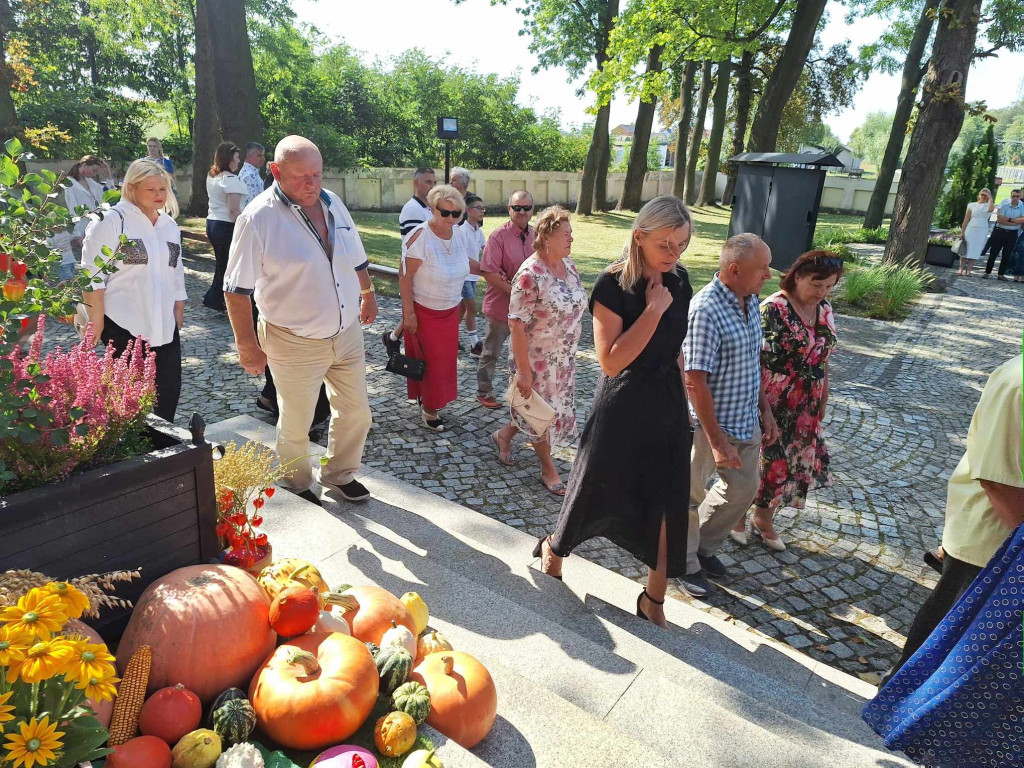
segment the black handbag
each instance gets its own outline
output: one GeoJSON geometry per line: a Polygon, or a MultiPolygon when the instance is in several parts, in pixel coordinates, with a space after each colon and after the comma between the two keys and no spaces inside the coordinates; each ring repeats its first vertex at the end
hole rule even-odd
{"type": "MultiPolygon", "coordinates": [[[[386,371],[417,381],[422,381],[425,375],[426,367],[426,360],[414,358],[398,352],[391,354],[385,367],[386,371]]],[[[423,354],[416,338],[410,334],[409,338],[418,353],[423,354]]]]}

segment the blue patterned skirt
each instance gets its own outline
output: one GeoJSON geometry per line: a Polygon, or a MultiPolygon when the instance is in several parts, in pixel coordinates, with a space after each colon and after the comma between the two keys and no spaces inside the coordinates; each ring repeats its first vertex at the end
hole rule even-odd
{"type": "Polygon", "coordinates": [[[1022,648],[1022,612],[1024,608],[1024,525],[1020,525],[917,652],[863,709],[862,718],[882,737],[887,748],[901,751],[929,768],[961,767],[996,768],[1024,765],[1024,680],[1022,648]]]}

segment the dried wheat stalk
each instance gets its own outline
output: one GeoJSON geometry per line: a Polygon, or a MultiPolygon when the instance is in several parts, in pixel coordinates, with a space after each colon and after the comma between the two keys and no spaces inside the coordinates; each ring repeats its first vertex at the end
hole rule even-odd
{"type": "MultiPolygon", "coordinates": [[[[141,577],[140,570],[128,571],[121,570],[102,574],[91,574],[70,579],[68,583],[72,584],[88,597],[91,606],[82,616],[89,618],[98,618],[101,607],[130,609],[133,607],[131,602],[106,593],[114,590],[118,582],[128,582],[141,577]]],[[[25,570],[9,570],[0,575],[0,606],[14,604],[31,589],[44,586],[48,583],[59,580],[41,573],[25,570]]]]}

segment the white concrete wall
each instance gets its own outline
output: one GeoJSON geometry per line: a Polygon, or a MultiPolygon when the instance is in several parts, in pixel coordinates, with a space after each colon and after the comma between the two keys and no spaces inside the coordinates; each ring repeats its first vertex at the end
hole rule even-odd
{"type": "MultiPolygon", "coordinates": [[[[388,168],[345,171],[326,169],[324,177],[324,186],[338,194],[351,209],[363,210],[398,211],[411,195],[414,169],[396,169],[388,168]]],[[[487,205],[500,207],[513,191],[524,188],[530,191],[538,205],[560,204],[575,205],[579,192],[581,174],[568,172],[507,171],[473,170],[470,190],[481,196],[487,205]]],[[[838,176],[826,176],[821,203],[824,210],[858,213],[865,212],[874,187],[874,180],[838,176]]],[[[644,183],[643,201],[672,192],[674,170],[648,172],[644,183]]],[[[187,207],[191,192],[191,167],[176,169],[175,180],[182,208],[187,207]]],[[[625,173],[610,173],[608,178],[609,200],[614,201],[620,197],[625,173]]],[[[68,170],[72,161],[48,162],[29,162],[30,169],[68,170]]],[[[892,213],[898,183],[897,179],[892,186],[885,212],[892,213]]],[[[716,185],[716,195],[720,199],[724,192],[726,177],[719,173],[716,185]]],[[[443,178],[443,169],[438,169],[438,179],[443,178]]]]}

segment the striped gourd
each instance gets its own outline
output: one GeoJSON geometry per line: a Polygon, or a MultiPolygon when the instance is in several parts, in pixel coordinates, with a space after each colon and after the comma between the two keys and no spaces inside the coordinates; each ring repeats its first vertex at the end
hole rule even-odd
{"type": "Polygon", "coordinates": [[[404,646],[392,645],[380,649],[375,658],[376,665],[380,678],[380,694],[385,695],[390,695],[407,680],[412,668],[413,660],[411,654],[404,646]]]}
{"type": "Polygon", "coordinates": [[[210,717],[212,730],[220,736],[225,744],[230,745],[247,741],[256,727],[256,714],[251,702],[244,698],[232,698],[225,701],[211,711],[210,717]]]}
{"type": "Polygon", "coordinates": [[[136,736],[138,732],[138,720],[145,699],[152,660],[151,646],[141,645],[132,655],[122,676],[114,706],[109,731],[108,746],[113,747],[120,746],[136,736]]]}
{"type": "Polygon", "coordinates": [[[418,725],[423,725],[430,711],[430,694],[425,686],[417,682],[410,681],[405,683],[397,688],[392,695],[392,710],[405,712],[410,715],[418,725]]]}

